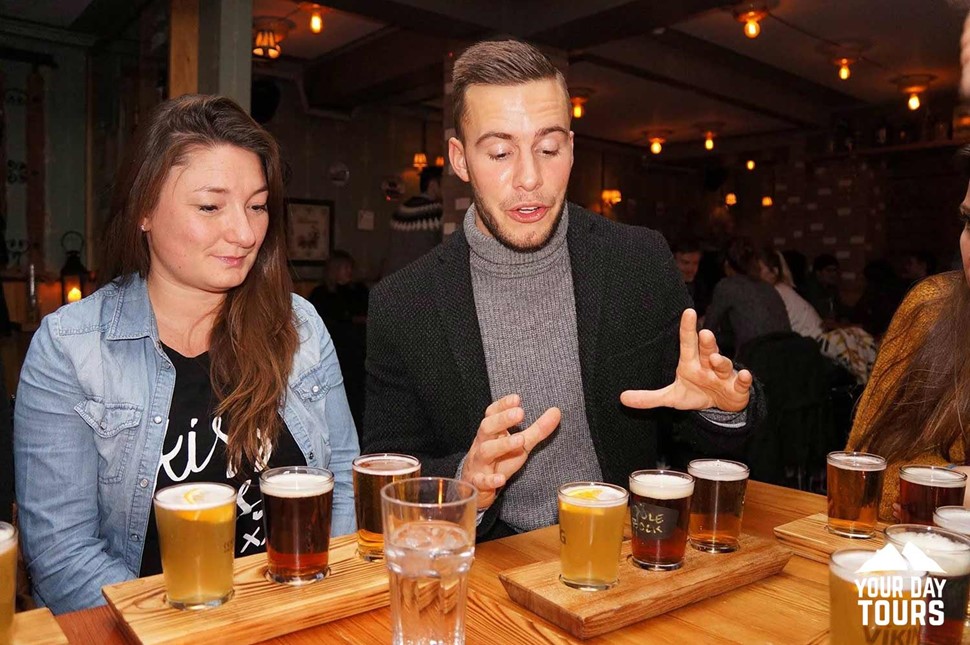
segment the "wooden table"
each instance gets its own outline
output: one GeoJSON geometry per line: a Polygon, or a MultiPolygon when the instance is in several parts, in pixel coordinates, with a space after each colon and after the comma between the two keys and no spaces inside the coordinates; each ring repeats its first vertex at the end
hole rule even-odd
{"type": "MultiPolygon", "coordinates": [[[[558,528],[552,527],[479,545],[470,575],[466,621],[466,640],[469,644],[540,643],[665,643],[676,644],[727,643],[750,644],[758,643],[813,644],[828,643],[828,567],[794,555],[781,574],[589,641],[580,641],[510,601],[497,577],[498,571],[558,556],[558,528]]],[[[757,482],[749,482],[743,525],[746,532],[773,539],[773,527],[826,509],[825,497],[757,482]]],[[[390,642],[390,610],[385,608],[273,639],[267,643],[305,644],[336,643],[385,645],[390,642]]],[[[107,606],[56,617],[71,643],[112,645],[128,643],[107,606]]]]}

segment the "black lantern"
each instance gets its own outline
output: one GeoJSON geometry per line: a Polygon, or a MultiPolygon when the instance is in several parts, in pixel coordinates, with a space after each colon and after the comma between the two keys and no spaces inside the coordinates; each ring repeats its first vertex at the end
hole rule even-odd
{"type": "Polygon", "coordinates": [[[88,278],[88,272],[81,261],[80,256],[84,246],[84,237],[76,231],[68,231],[62,236],[61,245],[66,254],[66,260],[60,272],[62,291],[62,304],[78,301],[84,296],[88,278]],[[71,239],[76,239],[76,243],[69,244],[71,239]],[[74,245],[78,248],[68,248],[74,245]]]}

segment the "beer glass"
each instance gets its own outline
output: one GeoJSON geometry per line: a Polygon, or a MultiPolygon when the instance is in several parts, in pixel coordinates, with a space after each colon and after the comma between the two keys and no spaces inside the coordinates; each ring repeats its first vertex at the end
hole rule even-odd
{"type": "Polygon", "coordinates": [[[886,465],[886,460],[878,455],[861,452],[848,452],[838,451],[829,453],[827,457],[827,493],[828,513],[827,528],[829,532],[845,537],[854,538],[871,538],[875,533],[886,465]]]}
{"type": "Polygon", "coordinates": [[[900,616],[911,617],[913,613],[913,578],[923,579],[925,573],[909,571],[858,573],[859,569],[871,558],[876,555],[877,550],[855,549],[844,549],[833,552],[829,559],[830,615],[830,631],[829,642],[835,645],[862,645],[900,643],[916,645],[918,641],[920,626],[911,622],[903,625],[888,624],[880,626],[875,619],[875,613],[872,603],[868,608],[867,618],[864,622],[861,600],[874,602],[881,599],[879,589],[891,589],[894,577],[902,577],[901,594],[887,601],[898,605],[894,608],[900,616]]]}
{"type": "Polygon", "coordinates": [[[294,585],[310,583],[324,578],[328,572],[330,535],[334,480],[332,472],[326,469],[302,466],[267,469],[260,476],[260,490],[263,502],[263,514],[266,537],[268,577],[277,582],[294,585]]]}
{"type": "Polygon", "coordinates": [[[928,525],[933,524],[933,513],[940,506],[962,505],[968,476],[964,473],[937,466],[909,465],[900,469],[900,493],[899,498],[901,523],[912,523],[928,525]]]}
{"type": "Polygon", "coordinates": [[[632,539],[631,546],[633,563],[642,568],[650,570],[673,570],[682,566],[687,541],[691,499],[694,487],[694,478],[688,474],[666,470],[639,470],[632,474],[629,481],[632,539]]]}
{"type": "MultiPolygon", "coordinates": [[[[934,645],[957,644],[961,643],[970,586],[970,539],[955,532],[936,527],[910,523],[890,526],[885,529],[887,540],[902,552],[908,544],[913,544],[943,569],[943,573],[932,572],[926,575],[930,580],[943,581],[942,595],[944,622],[935,626],[928,623],[921,628],[920,643],[934,645]]],[[[925,596],[925,600],[940,599],[939,596],[925,596]]]]}
{"type": "Polygon", "coordinates": [[[187,483],[167,487],[157,492],[154,500],[162,567],[166,589],[166,599],[171,606],[180,609],[198,609],[221,605],[233,595],[233,560],[235,537],[236,505],[236,491],[229,485],[213,483],[187,483]]]}
{"type": "Polygon", "coordinates": [[[738,550],[747,479],[749,475],[749,468],[740,462],[716,459],[700,459],[691,461],[688,466],[688,473],[694,477],[694,489],[691,501],[689,525],[689,542],[696,549],[710,553],[729,552],[738,550]]]}
{"type": "MultiPolygon", "coordinates": [[[[934,525],[938,527],[958,533],[966,537],[970,537],[970,508],[959,506],[944,506],[936,509],[934,513],[934,525]]],[[[970,620],[970,602],[968,602],[966,617],[970,620]]],[[[968,626],[968,621],[965,619],[965,630],[968,626]]]]}
{"type": "Polygon", "coordinates": [[[402,479],[388,484],[381,491],[383,520],[385,561],[389,572],[392,642],[397,645],[456,645],[464,643],[467,576],[473,561],[475,548],[477,489],[470,484],[459,480],[435,477],[402,479]]]}
{"type": "Polygon", "coordinates": [[[8,523],[0,522],[0,643],[10,643],[12,639],[12,627],[16,595],[17,547],[18,543],[16,529],[8,523]]]}
{"type": "Polygon", "coordinates": [[[603,590],[613,587],[617,582],[624,521],[629,493],[619,486],[595,482],[577,482],[563,485],[558,490],[558,497],[561,567],[560,580],[568,586],[587,591],[603,590]]]}
{"type": "Polygon", "coordinates": [[[403,479],[420,476],[420,463],[418,459],[407,455],[388,453],[360,455],[353,462],[353,476],[356,516],[358,531],[358,555],[366,561],[383,560],[383,531],[380,490],[389,483],[403,479]]]}

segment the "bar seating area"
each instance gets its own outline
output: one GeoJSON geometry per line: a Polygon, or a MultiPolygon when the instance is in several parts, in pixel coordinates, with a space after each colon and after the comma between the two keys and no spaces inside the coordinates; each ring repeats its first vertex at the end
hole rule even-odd
{"type": "Polygon", "coordinates": [[[53,3],[0,0],[0,575],[0,645],[333,643],[410,645],[628,643],[961,645],[970,637],[970,160],[970,0],[464,0],[69,0],[53,3]]]}

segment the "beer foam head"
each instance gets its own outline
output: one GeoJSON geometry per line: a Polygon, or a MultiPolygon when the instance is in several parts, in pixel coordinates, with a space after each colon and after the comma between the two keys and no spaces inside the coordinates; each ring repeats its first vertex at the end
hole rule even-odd
{"type": "Polygon", "coordinates": [[[970,508],[958,506],[946,506],[937,508],[934,514],[934,522],[942,528],[950,530],[966,535],[970,535],[970,508]]]}
{"type": "Polygon", "coordinates": [[[12,525],[6,523],[0,522],[0,551],[3,551],[17,542],[14,539],[15,535],[15,531],[12,525]]]}
{"type": "Polygon", "coordinates": [[[886,460],[880,456],[864,453],[858,453],[836,452],[828,455],[828,463],[845,470],[866,471],[876,471],[885,470],[886,466],[886,460]]]}
{"type": "Polygon", "coordinates": [[[672,474],[660,473],[639,473],[630,478],[630,491],[638,496],[656,499],[679,499],[693,494],[694,480],[672,474]]]}
{"type": "Polygon", "coordinates": [[[161,507],[172,510],[198,510],[220,506],[231,500],[235,500],[236,492],[231,486],[211,483],[188,483],[168,487],[158,492],[154,498],[161,507]]]}
{"type": "Polygon", "coordinates": [[[897,551],[893,551],[894,556],[898,563],[885,569],[863,572],[859,572],[880,552],[868,549],[844,549],[833,553],[830,560],[830,571],[844,581],[850,584],[857,580],[868,578],[888,579],[901,576],[922,578],[925,572],[912,569],[904,558],[897,551]]]}
{"type": "Polygon", "coordinates": [[[962,472],[951,470],[944,468],[936,468],[925,466],[906,466],[900,472],[900,477],[909,482],[926,486],[931,486],[945,488],[958,488],[966,485],[967,478],[962,472]]]}
{"type": "Polygon", "coordinates": [[[694,460],[689,464],[688,471],[692,476],[712,481],[737,481],[747,479],[749,472],[748,467],[738,462],[729,461],[714,459],[705,459],[703,460],[694,460]]]}
{"type": "Polygon", "coordinates": [[[890,542],[904,550],[908,544],[913,544],[942,568],[948,576],[964,575],[970,573],[970,545],[958,539],[954,539],[940,533],[918,530],[911,531],[899,531],[891,533],[887,532],[890,542]]]}
{"type": "Polygon", "coordinates": [[[628,496],[626,491],[620,488],[594,482],[584,482],[563,486],[560,490],[560,497],[569,504],[579,506],[602,507],[614,506],[625,504],[628,496]]]}
{"type": "Polygon", "coordinates": [[[365,456],[359,457],[354,463],[354,469],[361,473],[380,476],[398,476],[413,473],[420,469],[420,461],[410,456],[390,454],[379,454],[381,455],[365,456]]]}
{"type": "Polygon", "coordinates": [[[333,477],[321,474],[301,472],[284,472],[261,479],[260,486],[262,493],[276,497],[284,497],[293,498],[319,496],[333,490],[333,477]]]}

